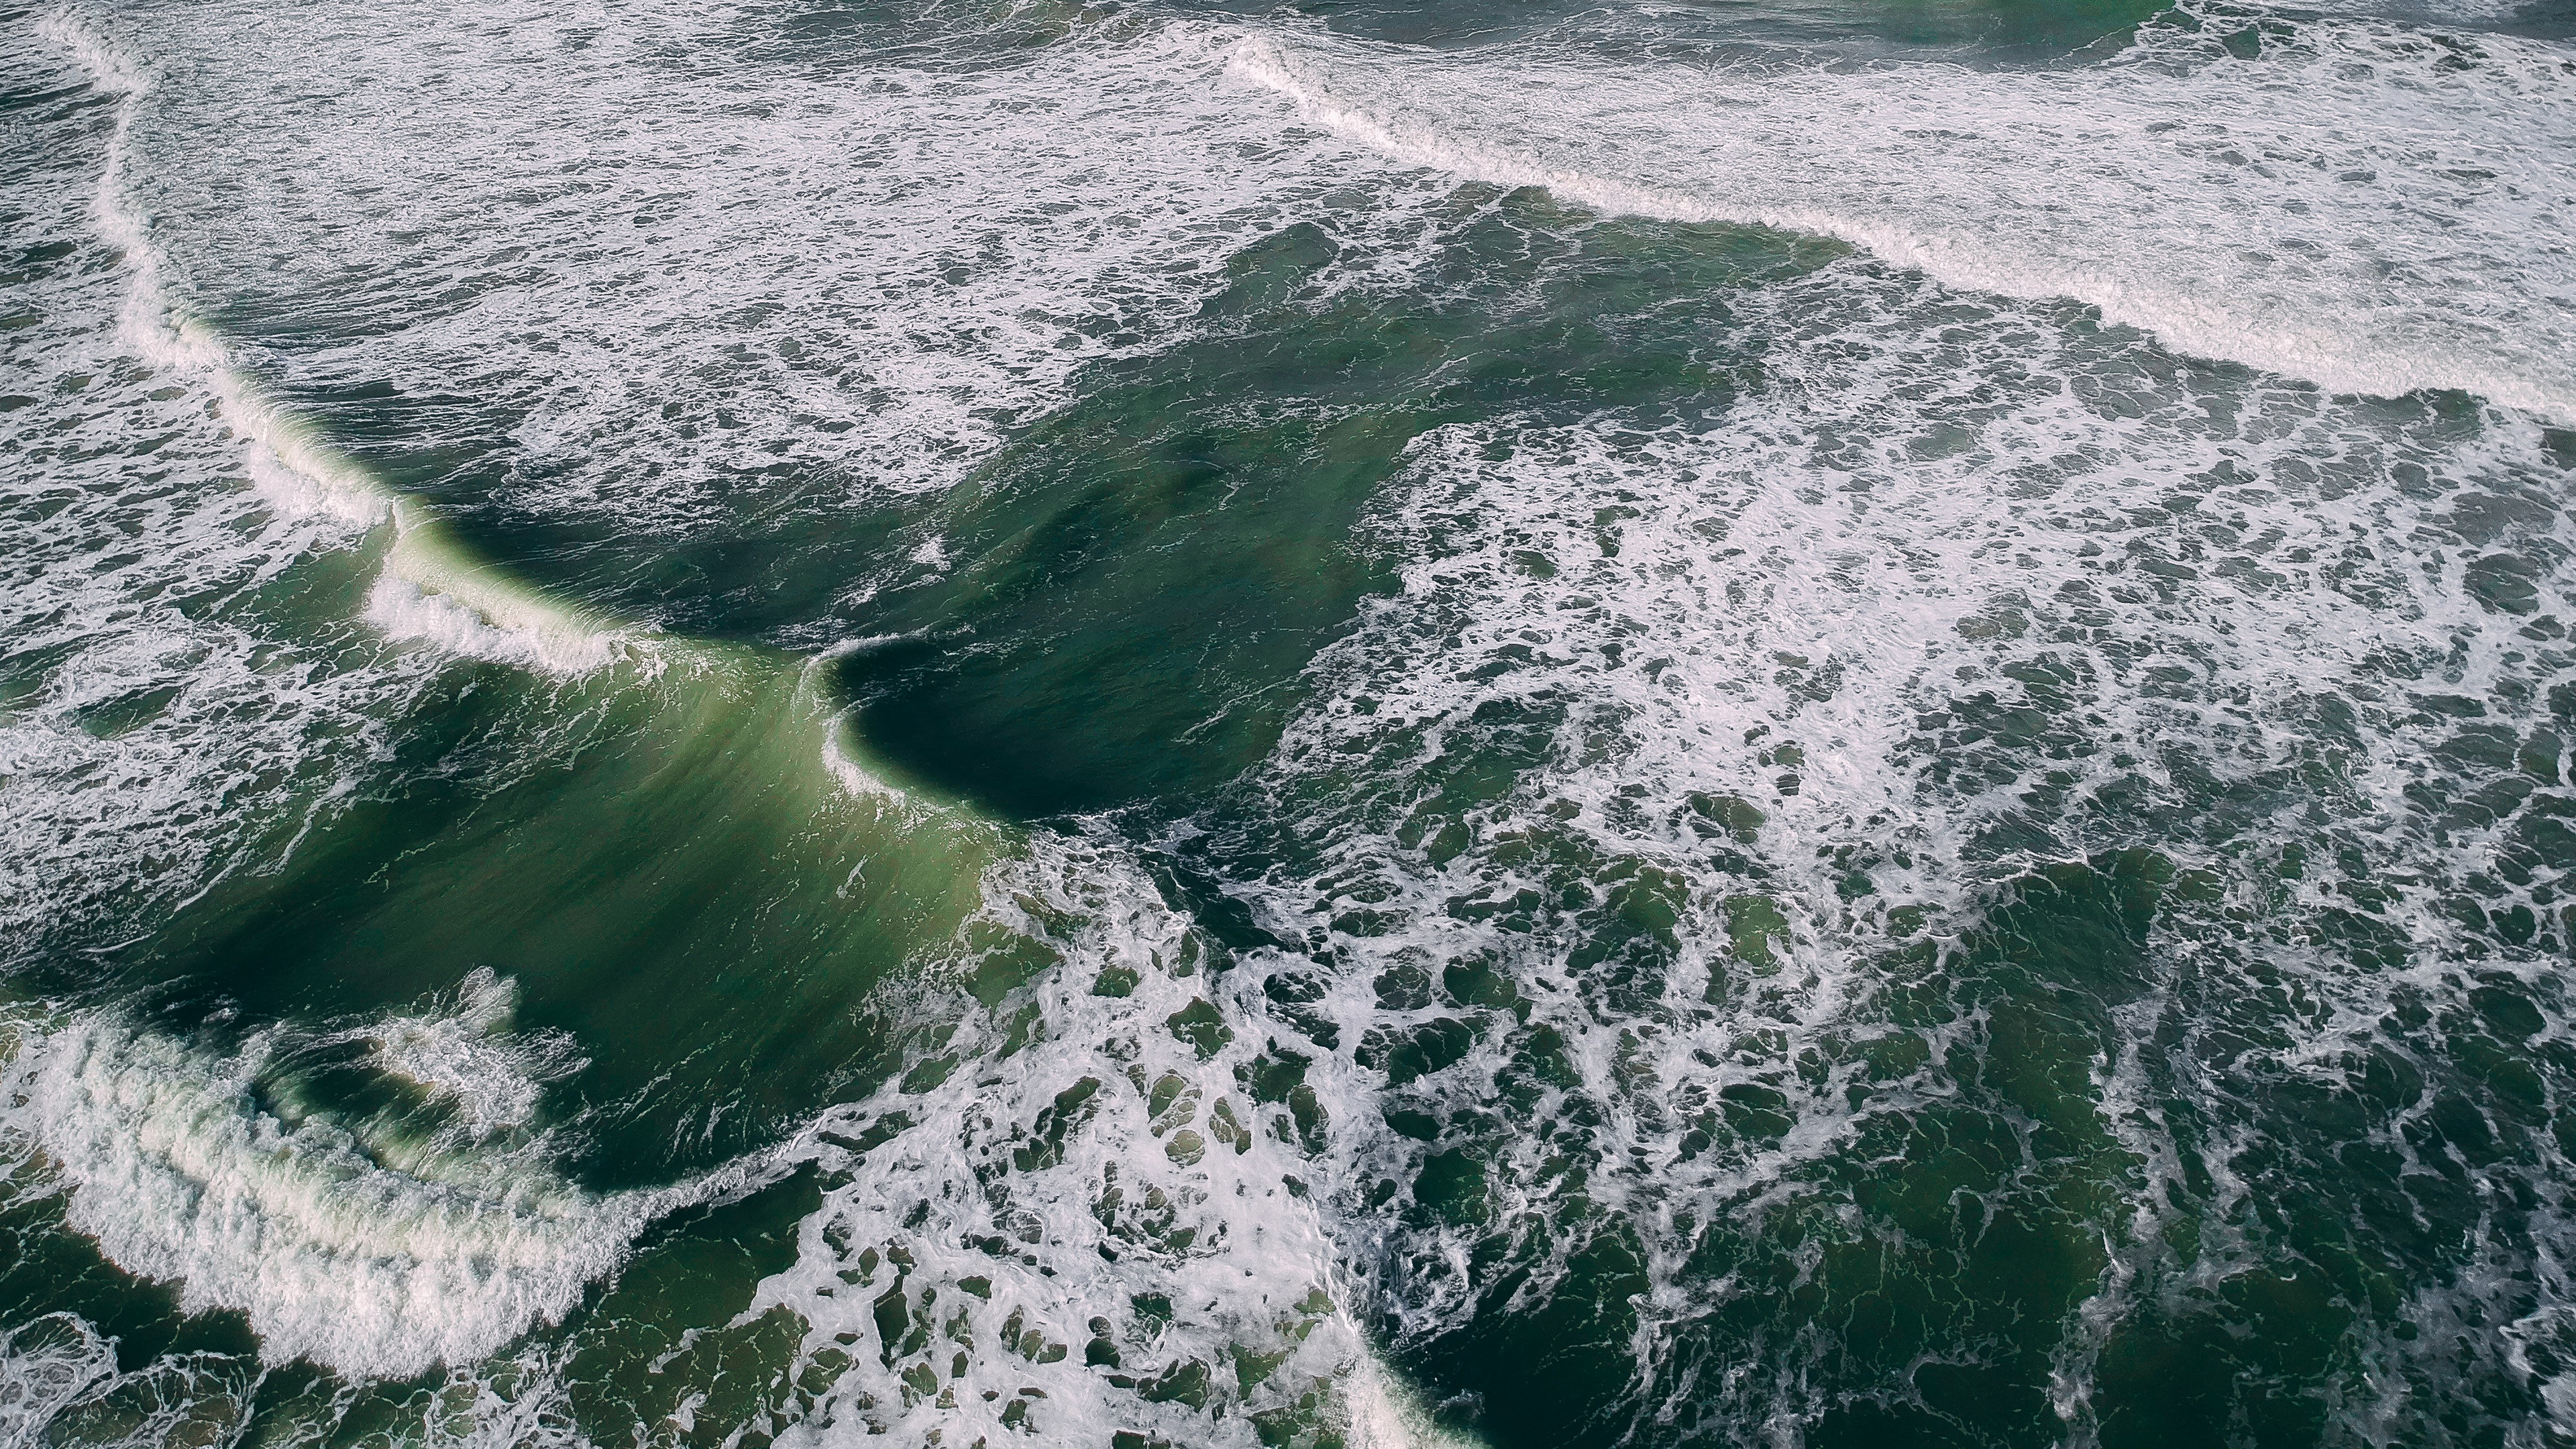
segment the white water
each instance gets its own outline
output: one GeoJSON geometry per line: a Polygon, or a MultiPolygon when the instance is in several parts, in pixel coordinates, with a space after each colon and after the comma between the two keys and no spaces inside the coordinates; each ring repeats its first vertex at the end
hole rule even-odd
{"type": "Polygon", "coordinates": [[[119,337],[148,366],[203,387],[215,398],[217,415],[241,442],[245,471],[271,506],[289,518],[314,516],[359,529],[392,520],[398,535],[367,617],[393,637],[423,640],[468,655],[564,675],[589,672],[625,655],[624,641],[604,627],[468,566],[417,508],[399,501],[270,398],[211,328],[189,311],[167,284],[167,265],[152,238],[152,224],[132,200],[133,132],[140,106],[152,85],[150,72],[64,11],[40,21],[39,35],[75,55],[100,89],[118,98],[116,116],[93,208],[98,233],[120,254],[130,277],[119,337]]]}
{"type": "MultiPolygon", "coordinates": [[[[1223,257],[1348,178],[1212,87],[1226,36],[1204,25],[1119,19],[1078,43],[985,71],[916,63],[914,53],[851,57],[852,69],[760,64],[762,22],[722,9],[603,27],[585,15],[411,6],[352,29],[323,14],[216,15],[150,42],[177,75],[222,71],[224,84],[173,86],[151,133],[183,149],[178,127],[219,128],[258,160],[237,207],[169,187],[167,223],[244,288],[279,288],[308,305],[362,307],[375,325],[299,358],[315,375],[381,378],[409,396],[468,395],[489,412],[458,424],[504,429],[512,463],[495,496],[550,517],[599,520],[682,539],[734,525],[747,498],[793,513],[935,494],[965,479],[1014,427],[1068,401],[1079,369],[1165,346],[1224,282],[1223,257]],[[261,277],[255,268],[279,243],[327,236],[338,268],[261,277]],[[763,476],[785,464],[807,469],[830,484],[812,498],[766,501],[763,476]],[[513,115],[508,128],[452,125],[457,111],[513,115]],[[386,34],[435,31],[436,48],[376,43],[386,34]]],[[[943,567],[934,533],[914,556],[866,589],[917,581],[943,567]]]]}
{"type": "Polygon", "coordinates": [[[1853,69],[1589,60],[1536,45],[1460,56],[1278,34],[1251,37],[1233,52],[1232,73],[1292,99],[1302,120],[1411,164],[1506,186],[1543,186],[1582,206],[1678,221],[1754,223],[1837,237],[1964,292],[2076,299],[2189,355],[2230,360],[2348,392],[2387,395],[2455,387],[2566,422],[2576,417],[2576,79],[2558,46],[2491,35],[2465,41],[2356,17],[2266,27],[2261,59],[2238,59],[2219,42],[2254,22],[2213,12],[2198,33],[2156,23],[2112,60],[2052,70],[1998,72],[1927,63],[1853,69]]]}
{"type": "MultiPolygon", "coordinates": [[[[50,1024],[21,1019],[0,1126],[17,1146],[11,1176],[24,1176],[30,1151],[62,1182],[70,1224],[127,1271],[177,1284],[187,1310],[234,1309],[248,1316],[268,1363],[307,1358],[357,1378],[410,1376],[438,1364],[467,1365],[487,1357],[533,1325],[557,1321],[590,1282],[614,1270],[636,1233],[658,1216],[741,1183],[749,1167],[668,1189],[594,1196],[564,1181],[537,1156],[446,1153],[362,1138],[321,1118],[285,1118],[261,1104],[257,1082],[274,1057],[275,1039],[255,1038],[222,1057],[88,1013],[50,1024]]],[[[498,1108],[491,1069],[465,1052],[422,1063],[421,1028],[398,1020],[383,1029],[391,1053],[474,1108],[498,1108]]]]}
{"type": "MultiPolygon", "coordinates": [[[[50,132],[15,192],[29,243],[72,244],[97,263],[57,269],[21,291],[37,320],[13,335],[7,390],[50,400],[0,414],[12,466],[0,472],[10,523],[0,614],[14,689],[0,722],[0,947],[13,963],[55,938],[107,920],[119,898],[175,904],[290,837],[333,799],[345,766],[369,752],[422,679],[410,668],[350,668],[332,634],[283,649],[236,606],[348,534],[326,514],[270,506],[253,476],[282,466],[267,447],[247,448],[221,417],[224,399],[176,380],[141,354],[192,368],[197,344],[137,322],[167,320],[154,297],[158,265],[147,250],[125,253],[139,274],[98,253],[97,228],[123,214],[100,203],[100,173],[128,129],[131,79],[99,51],[91,57],[117,100],[107,137],[83,135],[79,107],[50,132]]],[[[64,72],[62,47],[22,31],[8,37],[17,59],[64,72]]]]}
{"type": "MultiPolygon", "coordinates": [[[[2284,1043],[2206,1069],[2193,1100],[2213,1118],[2272,1071],[2340,1082],[2412,999],[2460,1014],[2481,971],[2546,977],[2548,946],[2501,950],[2455,914],[2470,882],[2502,910],[2554,910],[2550,873],[2522,885],[2530,818],[2432,814],[2426,800],[2523,799],[2522,769],[2556,779],[2563,748],[2540,700],[2573,677],[2557,624],[2576,612],[2564,570],[2538,565],[2532,601],[2500,607],[2471,586],[2481,560],[2568,558],[2576,533],[2542,488],[2557,466],[2532,421],[2490,408],[2473,431],[2333,405],[2292,384],[2238,387],[2164,363],[2139,339],[2065,330],[2062,311],[1956,298],[1848,261],[1731,306],[1774,338],[1766,387],[1711,428],[1491,424],[1426,436],[1377,523],[1404,583],[1315,667],[1310,708],[1263,773],[1273,807],[1302,817],[1319,859],[1254,896],[1277,935],[1333,943],[1320,1012],[1351,1039],[1440,1017],[1470,1023],[1478,1040],[1459,1064],[1410,1086],[1327,1072],[1344,1250],[1385,1270],[1380,1306],[1423,1340],[1461,1327],[1482,1308],[1465,1256],[1489,1228],[1401,1225],[1353,1200],[1381,1175],[1402,1183],[1430,1150],[1372,1128],[1382,1109],[1421,1111],[1487,1156],[1499,1223],[1552,1213],[1564,1155],[1591,1164],[1583,1192],[1642,1238],[1655,1286],[1638,1351],[1644,1401],[1676,1409],[1717,1392],[1688,1335],[1742,1288],[1692,1275],[1696,1224],[1786,1209],[1860,1142],[1962,1091],[1938,1063],[1985,1051],[1974,1015],[1928,1033],[1927,1069],[1874,1074],[1864,1044],[1904,1037],[1887,1018],[1897,950],[1959,941],[2025,872],[2147,843],[2260,917],[2266,969],[2292,975],[2310,1012],[2260,1018],[2284,1043]],[[1527,1107],[1526,1032],[1430,987],[1455,962],[1496,963],[1536,1019],[1562,1036],[1573,1081],[1527,1107]],[[2373,913],[2408,943],[2402,967],[2363,966],[2307,932],[2375,886],[2373,913]],[[1773,1139],[1709,1151],[1701,1115],[1739,1085],[1775,1094],[1789,1123],[1773,1139]],[[1498,799],[1452,803],[1447,769],[1524,741],[1533,763],[1498,799]],[[2534,739],[2548,758],[2528,767],[2458,752],[2479,738],[2534,739]],[[1587,948],[1660,910],[1673,924],[1605,955],[1587,948]],[[1748,952],[1741,929],[1749,900],[1777,913],[1765,946],[1748,952]],[[2452,726],[2425,711],[2441,698],[2478,700],[2479,722],[2452,726]],[[1410,971],[1430,1005],[1390,1009],[1388,985],[1410,971]],[[2308,858],[2322,818],[2332,820],[2339,860],[2308,858]],[[1754,806],[1758,818],[1704,814],[1710,797],[1754,806]],[[2315,722],[2339,706],[2360,714],[2348,736],[2315,722]],[[2219,791],[2261,802],[2237,815],[2208,803],[2219,791]]],[[[2248,1004],[2183,912],[2095,1085],[2103,1131],[2143,1168],[2179,1184],[2178,1133],[2140,1074],[2173,1013],[2192,1020],[2248,1004]]],[[[2101,1224],[2121,1252],[2089,1308],[2114,1321],[2176,1265],[2161,1233],[2187,1221],[2209,1255],[2264,1256],[2234,1219],[2260,1185],[2222,1175],[2212,1202],[2101,1224]]],[[[2550,1210],[2531,1250],[2499,1244],[2464,1285],[2426,1288],[2408,1314],[2475,1324],[2563,1246],[2576,1221],[2550,1210]]],[[[2373,1323],[2366,1352],[2389,1384],[2444,1372],[2412,1339],[2373,1323]]],[[[2071,1432],[2086,1431],[2097,1328],[2067,1340],[2062,1405],[2071,1432]]],[[[1547,1286],[1583,1238],[1539,1233],[1521,1246],[1547,1286]]],[[[1750,1417],[1800,1403],[1747,1380],[1715,1402],[1750,1417]]],[[[1234,1004],[1256,1023],[1279,1015],[1248,991],[1234,1004]]],[[[2393,1128],[2372,1140],[2433,1169],[2393,1128]]]]}
{"type": "Polygon", "coordinates": [[[523,1033],[511,1030],[517,1002],[517,984],[480,965],[423,1014],[392,1017],[355,1033],[371,1045],[378,1066],[458,1105],[468,1132],[476,1137],[533,1123],[545,1083],[578,1072],[586,1063],[573,1039],[561,1032],[523,1033]]]}
{"type": "Polygon", "coordinates": [[[1290,1182],[1315,1170],[1297,1147],[1289,1109],[1256,1103],[1239,1076],[1262,1046],[1231,1026],[1224,1041],[1186,1039],[1169,1019],[1232,996],[1206,973],[1207,948],[1122,854],[1043,838],[987,878],[986,933],[970,928],[960,942],[1043,941],[1062,959],[989,1015],[955,999],[960,980],[985,965],[972,951],[920,984],[916,1023],[956,1022],[940,1050],[960,1064],[927,1092],[896,1085],[821,1120],[799,1144],[830,1174],[849,1177],[800,1228],[798,1263],[765,1282],[743,1320],[781,1304],[805,1320],[807,1351],[855,1358],[794,1442],[842,1443],[862,1432],[971,1439],[1021,1428],[1053,1442],[1105,1442],[1116,1431],[1161,1433],[1192,1444],[1255,1444],[1251,1414],[1282,1412],[1376,1449],[1446,1449],[1471,1442],[1437,1429],[1372,1352],[1358,1322],[1360,1285],[1313,1200],[1290,1182]],[[1115,1347],[1125,1388],[1085,1360],[1099,1346],[1115,1347]],[[890,1294],[905,1326],[889,1341],[879,1332],[890,1294]],[[1189,1384],[1195,1396],[1153,1398],[1152,1384],[1189,1384]],[[1139,1311],[1140,1294],[1168,1303],[1166,1315],[1139,1311]]]}

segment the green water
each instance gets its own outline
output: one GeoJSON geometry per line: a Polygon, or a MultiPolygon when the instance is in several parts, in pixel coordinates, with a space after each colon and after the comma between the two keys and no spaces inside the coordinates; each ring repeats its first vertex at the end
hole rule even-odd
{"type": "Polygon", "coordinates": [[[2576,155],[2576,63],[2551,12],[2108,6],[791,6],[300,10],[227,3],[10,13],[0,449],[0,1012],[12,1083],[0,1120],[0,1442],[38,1444],[1630,1445],[2562,1444],[2576,1434],[2569,1021],[2576,283],[2559,236],[2576,155]]]}

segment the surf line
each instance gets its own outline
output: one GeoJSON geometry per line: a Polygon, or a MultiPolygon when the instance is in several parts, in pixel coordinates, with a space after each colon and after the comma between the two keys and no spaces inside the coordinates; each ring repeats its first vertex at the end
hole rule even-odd
{"type": "MultiPolygon", "coordinates": [[[[599,1193],[579,1184],[545,1151],[485,1143],[482,1134],[424,1145],[327,1112],[285,1117],[262,1107],[256,1085],[294,1035],[276,1027],[229,1053],[151,1029],[118,1010],[17,1001],[0,991],[0,1181],[61,1196],[65,1223],[123,1271],[179,1287],[182,1311],[233,1310],[248,1318],[266,1364],[305,1358],[359,1382],[481,1363],[537,1326],[562,1323],[597,1282],[615,1278],[649,1225],[690,1206],[736,1199],[779,1179],[800,1161],[790,1144],[753,1152],[668,1186],[599,1193]]],[[[887,786],[828,694],[828,657],[664,636],[552,598],[480,560],[431,509],[385,485],[262,384],[237,348],[192,309],[136,185],[138,138],[156,71],[68,10],[40,19],[38,35],[71,55],[113,111],[89,221],[119,260],[124,288],[112,335],[116,348],[203,398],[237,445],[250,486],[280,519],[310,520],[373,557],[378,570],[362,616],[384,635],[594,688],[642,687],[650,708],[686,722],[708,686],[773,712],[751,771],[823,767],[802,802],[850,801],[879,828],[968,862],[993,831],[968,809],[887,786]]]]}

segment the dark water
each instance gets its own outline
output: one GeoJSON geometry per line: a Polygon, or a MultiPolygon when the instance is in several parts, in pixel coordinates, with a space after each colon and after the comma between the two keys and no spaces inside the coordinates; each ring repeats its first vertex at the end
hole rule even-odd
{"type": "Polygon", "coordinates": [[[9,14],[0,466],[0,1443],[1309,1446],[2576,1444],[2576,1039],[2568,994],[2576,727],[2576,51],[2548,5],[2321,11],[2197,4],[1212,5],[267,6],[219,0],[9,14]]]}

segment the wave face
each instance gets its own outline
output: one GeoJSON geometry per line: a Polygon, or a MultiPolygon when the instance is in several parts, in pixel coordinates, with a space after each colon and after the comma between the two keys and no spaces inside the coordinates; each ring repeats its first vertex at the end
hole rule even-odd
{"type": "Polygon", "coordinates": [[[594,9],[89,0],[9,22],[0,430],[0,1442],[1181,1447],[2556,1444],[2576,1434],[2569,871],[2576,870],[2576,260],[2576,53],[2547,7],[1736,6],[663,5],[594,9]]]}

